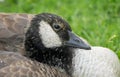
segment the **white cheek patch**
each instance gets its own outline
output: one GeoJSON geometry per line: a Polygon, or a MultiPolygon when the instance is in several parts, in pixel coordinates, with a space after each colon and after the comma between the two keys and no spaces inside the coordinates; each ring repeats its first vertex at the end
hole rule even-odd
{"type": "Polygon", "coordinates": [[[47,22],[43,21],[42,21],[38,24],[40,24],[39,31],[39,32],[43,45],[48,48],[58,47],[62,45],[62,43],[59,37],[56,33],[47,22]]]}

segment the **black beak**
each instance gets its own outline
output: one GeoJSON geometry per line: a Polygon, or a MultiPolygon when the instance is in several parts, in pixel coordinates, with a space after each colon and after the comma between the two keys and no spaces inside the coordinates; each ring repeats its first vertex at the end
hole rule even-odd
{"type": "Polygon", "coordinates": [[[90,50],[92,48],[81,39],[73,33],[69,31],[68,30],[69,38],[70,36],[69,40],[64,42],[64,45],[67,46],[78,48],[83,49],[90,50]]]}

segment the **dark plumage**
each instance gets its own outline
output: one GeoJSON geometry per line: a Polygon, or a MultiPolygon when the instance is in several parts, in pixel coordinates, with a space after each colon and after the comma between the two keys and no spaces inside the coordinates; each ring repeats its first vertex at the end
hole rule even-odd
{"type": "Polygon", "coordinates": [[[16,14],[18,13],[14,14],[4,13],[0,13],[0,50],[19,52],[19,53],[24,54],[24,42],[23,44],[24,40],[25,30],[27,26],[28,24],[29,26],[31,19],[35,16],[32,14],[16,14]]]}
{"type": "Polygon", "coordinates": [[[31,60],[26,58],[25,57],[20,55],[20,54],[12,52],[0,51],[0,77],[70,77],[65,73],[66,72],[61,70],[58,68],[54,68],[56,67],[49,66],[45,64],[44,64],[34,61],[31,60]]]}
{"type": "MultiPolygon", "coordinates": [[[[31,25],[26,34],[25,46],[27,53],[26,55],[31,58],[43,63],[48,64],[51,66],[51,65],[54,66],[61,67],[61,68],[66,70],[67,71],[71,68],[70,65],[71,67],[72,54],[71,56],[72,52],[68,52],[67,49],[67,47],[53,48],[54,49],[48,48],[46,48],[43,44],[38,32],[39,32],[39,28],[38,27],[40,26],[39,23],[42,19],[43,20],[47,22],[51,25],[56,22],[56,23],[60,23],[64,25],[66,27],[65,31],[66,29],[71,30],[70,26],[69,25],[69,24],[59,17],[55,15],[46,13],[41,14],[37,15],[36,14],[35,19],[34,17],[31,23],[31,25]]],[[[67,40],[68,39],[68,35],[67,32],[60,31],[64,33],[59,33],[61,34],[60,37],[64,37],[62,38],[67,40]]]]}

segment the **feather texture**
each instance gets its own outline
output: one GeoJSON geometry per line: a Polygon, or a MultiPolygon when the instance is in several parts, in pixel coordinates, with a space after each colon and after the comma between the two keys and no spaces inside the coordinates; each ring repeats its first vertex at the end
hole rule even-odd
{"type": "Polygon", "coordinates": [[[102,47],[96,47],[98,46],[94,47],[94,45],[91,50],[90,50],[74,49],[75,55],[73,59],[73,66],[74,70],[73,77],[120,77],[120,62],[116,54],[112,51],[106,48],[102,47]]]}
{"type": "Polygon", "coordinates": [[[39,63],[35,61],[33,61],[24,57],[17,53],[11,52],[0,51],[0,77],[69,77],[65,72],[65,71],[58,69],[60,68],[54,68],[56,67],[49,66],[45,64],[39,63]]]}
{"type": "Polygon", "coordinates": [[[12,51],[17,52],[15,51],[22,53],[20,54],[24,54],[24,43],[23,45],[25,32],[27,28],[27,27],[30,23],[31,20],[34,16],[34,14],[14,14],[4,13],[0,13],[0,50],[12,51]]]}

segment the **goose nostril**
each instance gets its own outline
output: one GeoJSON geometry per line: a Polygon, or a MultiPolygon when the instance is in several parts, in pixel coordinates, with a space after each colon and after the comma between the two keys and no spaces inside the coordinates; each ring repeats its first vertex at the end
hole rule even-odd
{"type": "Polygon", "coordinates": [[[73,39],[75,40],[73,41],[80,42],[80,40],[76,38],[77,39],[73,39]]]}

